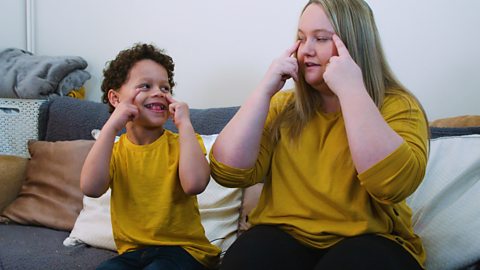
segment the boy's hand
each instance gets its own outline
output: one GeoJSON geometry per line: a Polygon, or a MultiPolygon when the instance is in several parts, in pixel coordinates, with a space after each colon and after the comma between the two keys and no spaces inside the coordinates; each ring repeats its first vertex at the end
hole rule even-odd
{"type": "Polygon", "coordinates": [[[173,98],[169,93],[165,96],[169,105],[169,111],[171,115],[173,122],[178,129],[179,129],[182,124],[188,122],[190,122],[189,110],[188,106],[185,102],[181,102],[174,99],[173,98]]]}
{"type": "Polygon", "coordinates": [[[138,115],[138,108],[135,104],[135,99],[142,90],[136,89],[133,91],[131,96],[119,102],[116,107],[108,121],[109,121],[111,125],[117,132],[124,128],[127,122],[135,120],[138,115]]]}

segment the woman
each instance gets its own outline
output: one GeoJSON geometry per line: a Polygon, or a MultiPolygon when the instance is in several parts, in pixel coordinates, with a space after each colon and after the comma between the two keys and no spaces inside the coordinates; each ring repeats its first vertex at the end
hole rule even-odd
{"type": "Polygon", "coordinates": [[[245,187],[260,182],[265,182],[258,205],[248,217],[253,227],[240,236],[227,252],[221,269],[422,269],[426,255],[420,239],[414,232],[411,223],[411,211],[404,201],[419,185],[425,173],[428,153],[428,122],[421,106],[415,97],[397,81],[389,68],[382,50],[372,12],[363,0],[313,0],[308,2],[301,14],[298,27],[298,41],[271,65],[261,82],[216,140],[210,155],[212,174],[220,184],[231,187],[245,187]],[[279,91],[289,77],[297,81],[294,91],[279,91]]]}

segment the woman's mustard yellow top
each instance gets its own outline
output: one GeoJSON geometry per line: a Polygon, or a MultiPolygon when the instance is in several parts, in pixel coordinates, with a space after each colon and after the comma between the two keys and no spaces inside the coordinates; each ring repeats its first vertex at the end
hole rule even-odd
{"type": "MultiPolygon", "coordinates": [[[[298,140],[292,143],[287,130],[281,129],[278,143],[272,144],[268,128],[264,128],[258,159],[254,167],[249,169],[239,169],[230,167],[217,161],[211,152],[210,156],[212,175],[220,184],[231,187],[243,187],[264,181],[264,186],[257,206],[248,217],[252,225],[269,224],[278,226],[306,245],[318,248],[327,248],[347,237],[371,233],[380,235],[396,241],[415,257],[420,264],[424,265],[425,253],[420,238],[414,233],[411,221],[411,211],[404,200],[420,185],[425,173],[428,153],[428,137],[427,122],[416,100],[406,93],[387,95],[380,111],[386,121],[405,141],[398,148],[388,156],[360,175],[356,172],[349,150],[342,112],[328,114],[318,113],[303,130],[298,140]]],[[[292,91],[278,92],[272,99],[265,127],[283,110],[288,100],[295,98],[292,91]]]]}

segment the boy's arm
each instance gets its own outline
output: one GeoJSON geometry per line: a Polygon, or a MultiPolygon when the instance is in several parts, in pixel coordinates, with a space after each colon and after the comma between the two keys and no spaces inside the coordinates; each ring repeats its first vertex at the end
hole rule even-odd
{"type": "Polygon", "coordinates": [[[110,176],[109,171],[110,163],[114,141],[116,134],[114,130],[107,128],[107,123],[100,133],[100,134],[87,156],[82,169],[80,179],[80,186],[83,193],[87,196],[96,198],[101,196],[108,189],[110,182],[110,176]]]}
{"type": "Polygon", "coordinates": [[[173,115],[173,120],[179,132],[179,142],[180,146],[179,163],[179,176],[181,185],[185,193],[191,195],[199,194],[205,190],[210,178],[210,168],[207,160],[199,143],[190,120],[188,105],[185,103],[176,101],[170,96],[168,96],[169,106],[170,111],[173,115]]]}
{"type": "MultiPolygon", "coordinates": [[[[90,197],[99,197],[108,190],[110,183],[110,163],[115,137],[118,132],[125,126],[127,122],[137,117],[138,113],[138,109],[134,103],[136,97],[141,90],[137,90],[131,93],[133,94],[120,102],[117,98],[110,101],[115,108],[112,114],[103,127],[97,140],[87,156],[82,169],[80,179],[80,187],[83,193],[90,197]]],[[[109,90],[109,98],[115,94],[114,90],[109,90]]]]}

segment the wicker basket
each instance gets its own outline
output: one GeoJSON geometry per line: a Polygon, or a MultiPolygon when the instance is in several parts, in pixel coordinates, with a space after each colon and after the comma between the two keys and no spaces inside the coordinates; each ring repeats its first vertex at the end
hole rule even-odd
{"type": "Polygon", "coordinates": [[[38,139],[38,120],[40,105],[47,100],[29,99],[20,99],[0,98],[0,154],[5,155],[12,155],[26,157],[30,157],[27,146],[28,139],[38,139]]]}

